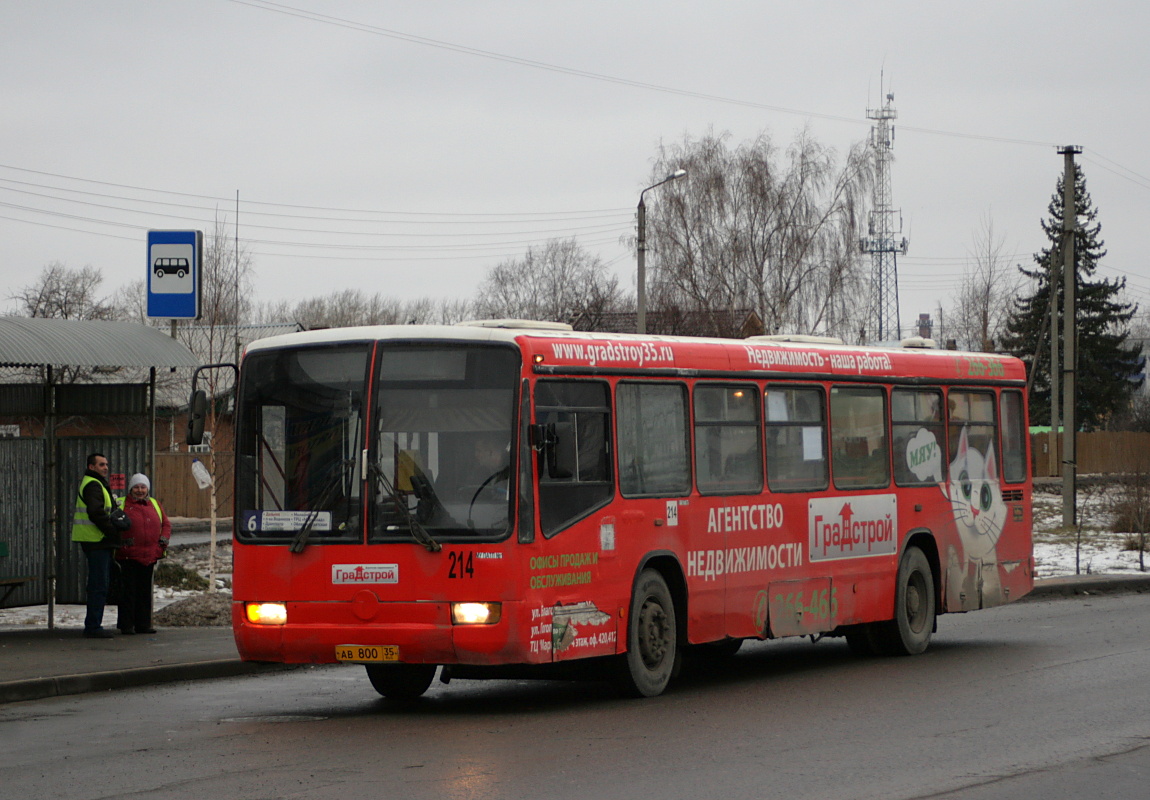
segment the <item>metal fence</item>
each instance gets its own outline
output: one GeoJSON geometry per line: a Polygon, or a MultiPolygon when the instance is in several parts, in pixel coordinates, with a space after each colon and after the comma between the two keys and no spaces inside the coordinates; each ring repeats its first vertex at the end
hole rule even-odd
{"type": "Polygon", "coordinates": [[[8,545],[9,556],[0,560],[0,577],[37,576],[34,580],[14,590],[4,603],[5,607],[44,604],[48,602],[49,585],[43,574],[50,540],[47,534],[48,490],[44,479],[46,443],[44,439],[0,439],[0,474],[4,475],[5,489],[0,495],[0,539],[8,545]]]}

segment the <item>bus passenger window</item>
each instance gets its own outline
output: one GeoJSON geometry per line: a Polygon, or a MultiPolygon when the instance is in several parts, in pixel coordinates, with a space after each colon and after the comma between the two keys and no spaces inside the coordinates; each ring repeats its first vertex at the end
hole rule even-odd
{"type": "Polygon", "coordinates": [[[731,386],[699,385],[694,391],[696,481],[700,492],[706,494],[759,493],[762,489],[762,469],[761,438],[758,427],[758,392],[754,386],[735,385],[731,386]]]}
{"type": "Polygon", "coordinates": [[[816,491],[826,489],[828,484],[828,472],[825,443],[826,433],[824,393],[821,388],[770,385],[765,394],[765,423],[768,485],[773,492],[802,491],[816,491]]]}
{"type": "Polygon", "coordinates": [[[831,419],[832,471],[836,488],[881,488],[890,484],[885,407],[885,394],[882,388],[856,387],[833,387],[831,391],[831,419]]]}
{"type": "Polygon", "coordinates": [[[538,466],[539,486],[538,513],[543,536],[551,537],[611,500],[614,493],[609,454],[610,413],[607,384],[600,381],[575,381],[547,380],[538,382],[535,393],[536,420],[548,441],[541,443],[538,466]]]}
{"type": "Polygon", "coordinates": [[[942,448],[944,439],[941,391],[932,389],[914,389],[894,388],[891,397],[891,404],[894,474],[896,484],[900,486],[920,486],[942,483],[946,476],[946,455],[942,448]]]}
{"type": "Polygon", "coordinates": [[[1018,390],[1003,390],[1000,400],[1002,431],[1003,477],[1006,482],[1016,483],[1025,481],[1027,475],[1026,446],[1027,426],[1024,418],[1022,394],[1018,390]]]}
{"type": "Polygon", "coordinates": [[[621,492],[626,496],[684,496],[690,492],[689,438],[686,387],[680,384],[627,382],[619,384],[616,391],[618,422],[618,457],[621,492]]]}
{"type": "Polygon", "coordinates": [[[983,391],[953,390],[948,394],[949,421],[948,436],[950,448],[950,456],[953,462],[958,453],[961,439],[964,430],[967,437],[967,446],[976,450],[989,462],[997,459],[995,407],[995,399],[992,393],[983,391]]]}

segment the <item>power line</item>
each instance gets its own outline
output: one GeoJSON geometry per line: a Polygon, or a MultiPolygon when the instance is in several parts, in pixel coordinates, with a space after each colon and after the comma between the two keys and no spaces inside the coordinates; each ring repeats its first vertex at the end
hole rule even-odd
{"type": "MultiPolygon", "coordinates": [[[[392,215],[400,217],[442,217],[447,219],[486,218],[513,218],[517,219],[548,218],[561,215],[612,214],[634,211],[629,207],[558,212],[553,211],[519,212],[432,212],[398,211],[298,205],[265,201],[244,200],[245,206],[259,206],[310,211],[380,215],[392,215]]],[[[4,164],[0,164],[0,168],[26,173],[96,185],[207,201],[230,206],[235,198],[229,198],[134,186],[52,173],[4,164]]],[[[79,193],[83,191],[59,188],[59,190],[79,193]]],[[[37,184],[29,184],[44,188],[58,188],[37,184]]],[[[141,200],[137,202],[154,202],[163,204],[165,202],[141,200]]],[[[247,213],[261,213],[253,209],[247,213]]],[[[0,179],[16,183],[11,179],[0,179]]]]}
{"type": "MultiPolygon", "coordinates": [[[[233,3],[317,23],[433,48],[534,69],[667,94],[811,118],[847,123],[853,125],[866,124],[853,117],[790,108],[657,84],[574,68],[425,37],[298,8],[265,0],[231,0],[233,3]]],[[[1030,146],[1055,147],[1056,143],[900,125],[900,130],[925,134],[1030,146]]]]}
{"type": "MultiPolygon", "coordinates": [[[[478,238],[514,235],[568,235],[574,232],[585,231],[589,232],[616,229],[625,223],[621,220],[598,225],[572,226],[559,229],[444,232],[419,233],[355,231],[332,229],[296,228],[248,223],[244,227],[272,231],[287,231],[300,234],[319,234],[340,236],[406,238],[455,238],[459,237],[478,238]]],[[[0,206],[41,214],[79,219],[89,222],[114,225],[121,224],[105,220],[81,217],[67,213],[19,205],[0,201],[0,206]]],[[[82,205],[93,206],[107,210],[139,214],[147,213],[151,219],[160,218],[186,221],[188,216],[168,214],[154,211],[144,211],[78,201],[66,201],[82,205]]],[[[209,220],[198,220],[206,224],[209,220]]]]}
{"type": "Polygon", "coordinates": [[[1084,160],[1106,171],[1110,172],[1143,188],[1150,189],[1150,178],[1149,178],[1110,159],[1093,150],[1089,150],[1089,156],[1084,156],[1084,160]],[[1118,169],[1112,169],[1102,164],[1096,159],[1100,159],[1116,167],[1118,169]]]}

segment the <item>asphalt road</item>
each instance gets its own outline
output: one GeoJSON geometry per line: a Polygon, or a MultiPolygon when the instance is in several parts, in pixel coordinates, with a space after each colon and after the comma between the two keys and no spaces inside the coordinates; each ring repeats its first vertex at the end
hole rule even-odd
{"type": "Polygon", "coordinates": [[[989,611],[943,617],[932,649],[916,659],[857,659],[840,640],[755,643],[723,666],[695,667],[659,699],[622,700],[605,684],[506,681],[437,683],[421,702],[400,707],[377,698],[358,667],[331,667],[12,704],[0,709],[0,782],[5,797],[132,798],[493,798],[757,798],[952,798],[963,800],[1042,797],[1046,800],[1146,797],[1150,768],[1150,595],[1119,595],[1023,603],[989,611]]]}

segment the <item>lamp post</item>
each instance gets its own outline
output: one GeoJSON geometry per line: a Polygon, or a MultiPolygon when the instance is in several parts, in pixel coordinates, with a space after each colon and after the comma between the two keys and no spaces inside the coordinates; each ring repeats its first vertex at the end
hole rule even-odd
{"type": "Polygon", "coordinates": [[[645,279],[645,255],[646,249],[645,226],[645,211],[644,196],[646,192],[670,181],[685,177],[688,172],[684,169],[678,169],[663,179],[643,190],[640,194],[638,206],[637,278],[637,333],[646,334],[646,302],[645,279]]]}

